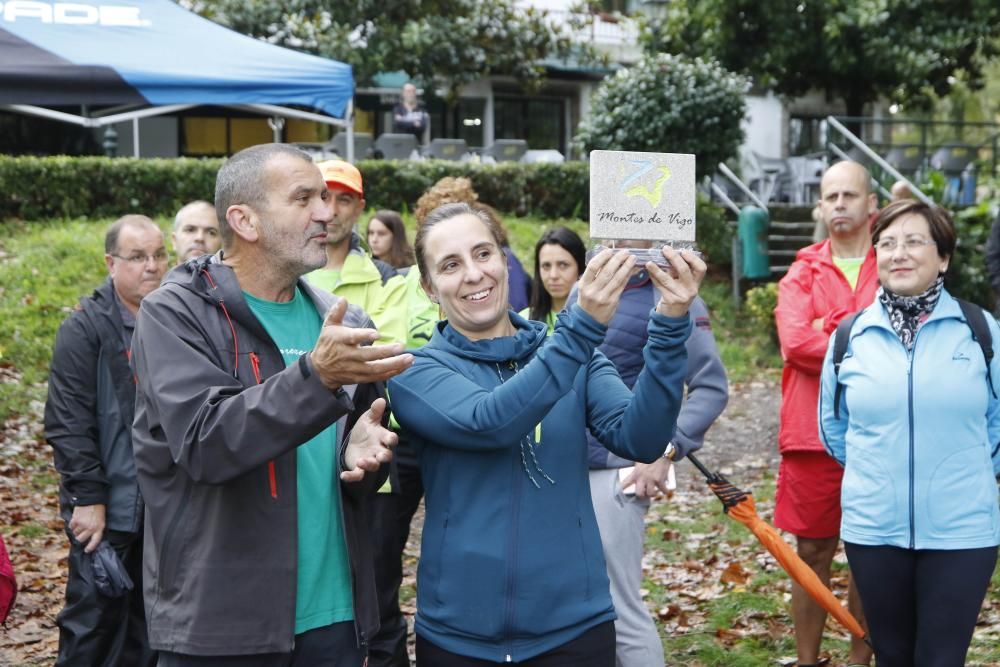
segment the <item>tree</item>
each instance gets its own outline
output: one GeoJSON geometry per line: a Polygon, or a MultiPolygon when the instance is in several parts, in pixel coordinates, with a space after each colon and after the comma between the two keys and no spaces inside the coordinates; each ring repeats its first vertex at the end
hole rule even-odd
{"type": "Polygon", "coordinates": [[[568,29],[553,26],[545,12],[536,9],[515,7],[515,0],[294,0],[283,2],[277,0],[203,0],[189,3],[202,14],[237,31],[275,43],[352,64],[356,80],[367,84],[377,72],[403,71],[416,80],[441,85],[449,102],[455,100],[461,86],[490,75],[512,76],[529,90],[538,88],[545,76],[544,60],[573,58],[586,64],[602,61],[595,50],[570,40],[568,29]]]}
{"type": "Polygon", "coordinates": [[[726,70],[717,63],[700,59],[661,54],[646,57],[633,67],[621,70],[603,82],[592,99],[590,116],[581,123],[576,140],[584,151],[600,149],[658,152],[692,153],[697,156],[697,174],[702,175],[714,172],[718,163],[734,156],[743,138],[741,122],[745,113],[745,93],[748,87],[748,80],[726,70]]]}
{"type": "Polygon", "coordinates": [[[778,0],[673,0],[665,17],[650,21],[645,38],[650,50],[711,56],[731,70],[753,76],[756,86],[794,97],[815,89],[825,91],[829,98],[843,99],[849,116],[861,116],[865,104],[882,98],[911,105],[927,103],[929,93],[946,94],[960,71],[971,87],[981,85],[982,67],[1000,52],[1000,4],[995,0],[801,0],[796,4],[778,0]]]}

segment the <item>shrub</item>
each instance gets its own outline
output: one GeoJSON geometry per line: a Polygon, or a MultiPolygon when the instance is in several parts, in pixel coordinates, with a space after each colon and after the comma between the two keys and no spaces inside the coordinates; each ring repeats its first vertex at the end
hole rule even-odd
{"type": "MultiPolygon", "coordinates": [[[[83,216],[115,218],[129,212],[171,217],[185,203],[194,199],[213,199],[216,172],[222,163],[221,159],[147,159],[88,157],[0,157],[0,219],[44,220],[83,216]]],[[[589,172],[587,163],[537,164],[503,163],[496,165],[434,161],[359,161],[358,166],[364,175],[367,202],[371,207],[410,210],[424,190],[445,175],[470,177],[481,198],[504,213],[522,216],[531,214],[554,218],[586,218],[589,199],[589,172]]]]}
{"type": "Polygon", "coordinates": [[[745,114],[745,94],[749,86],[746,78],[730,72],[714,61],[664,54],[646,57],[633,67],[621,70],[601,84],[592,101],[590,117],[581,123],[576,141],[585,152],[598,149],[656,152],[691,153],[696,154],[698,175],[714,173],[717,164],[734,156],[743,138],[741,122],[745,114]]]}
{"type": "Polygon", "coordinates": [[[141,213],[152,216],[174,214],[185,202],[197,199],[212,199],[216,172],[221,164],[219,159],[115,159],[103,157],[16,157],[0,156],[0,218],[17,218],[31,220],[85,216],[116,218],[127,213],[141,213]]]}
{"type": "Polygon", "coordinates": [[[777,304],[778,292],[778,282],[772,282],[747,290],[745,297],[745,310],[755,329],[762,332],[766,332],[771,341],[777,346],[779,343],[774,312],[777,304]]]}
{"type": "Polygon", "coordinates": [[[975,303],[992,312],[995,306],[995,298],[985,264],[985,249],[998,202],[994,200],[985,200],[978,205],[964,209],[954,215],[958,243],[951,261],[946,280],[946,286],[953,295],[975,303]]]}
{"type": "MultiPolygon", "coordinates": [[[[216,172],[223,162],[219,159],[147,159],[88,157],[12,157],[0,155],[0,221],[20,220],[41,221],[83,217],[113,219],[130,212],[169,218],[187,201],[213,198],[216,172]]],[[[534,216],[553,219],[587,219],[589,202],[589,168],[587,163],[535,164],[505,163],[494,165],[437,161],[390,161],[370,160],[357,163],[364,176],[367,205],[371,208],[412,211],[419,196],[442,176],[469,176],[481,199],[507,215],[534,216]]],[[[713,264],[729,263],[731,231],[720,208],[701,195],[697,201],[698,243],[713,264]]]]}

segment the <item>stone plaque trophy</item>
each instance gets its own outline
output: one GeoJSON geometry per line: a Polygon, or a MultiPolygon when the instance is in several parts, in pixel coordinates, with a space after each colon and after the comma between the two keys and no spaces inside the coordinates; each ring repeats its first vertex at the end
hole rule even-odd
{"type": "Polygon", "coordinates": [[[692,248],[695,240],[695,156],[691,154],[657,153],[601,150],[590,152],[590,236],[595,242],[599,240],[610,247],[618,240],[646,240],[681,248],[692,248]]]}

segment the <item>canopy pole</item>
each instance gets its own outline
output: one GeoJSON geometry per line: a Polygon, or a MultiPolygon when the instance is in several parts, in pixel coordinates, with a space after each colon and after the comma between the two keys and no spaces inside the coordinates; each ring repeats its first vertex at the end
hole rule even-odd
{"type": "Polygon", "coordinates": [[[352,98],[348,103],[346,110],[345,116],[347,136],[347,161],[353,164],[355,160],[354,125],[354,107],[352,98]]]}
{"type": "Polygon", "coordinates": [[[267,121],[272,130],[274,143],[282,143],[282,130],[285,124],[285,118],[278,116],[272,116],[267,121]]]}
{"type": "Polygon", "coordinates": [[[133,157],[138,158],[140,157],[140,145],[139,122],[139,118],[133,118],[132,121],[133,145],[133,157]]]}

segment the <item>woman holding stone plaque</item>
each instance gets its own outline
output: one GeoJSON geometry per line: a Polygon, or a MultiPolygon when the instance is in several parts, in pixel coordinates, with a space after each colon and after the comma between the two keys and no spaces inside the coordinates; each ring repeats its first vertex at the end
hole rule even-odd
{"type": "Polygon", "coordinates": [[[613,667],[615,661],[614,611],[588,481],[586,429],[593,431],[614,452],[633,460],[652,461],[662,454],[663,435],[673,433],[682,398],[687,340],[692,325],[687,311],[705,273],[705,264],[691,253],[662,250],[672,269],[668,273],[651,262],[646,266],[661,295],[649,326],[645,367],[631,393],[606,358],[596,351],[636,261],[629,252],[606,250],[595,256],[580,279],[578,302],[558,317],[551,336],[542,322],[530,322],[507,308],[507,270],[499,232],[489,217],[465,204],[449,204],[431,212],[418,232],[415,252],[425,291],[440,305],[446,319],[438,324],[430,343],[415,352],[415,366],[389,382],[394,411],[418,450],[425,489],[426,511],[418,576],[417,666],[488,665],[514,662],[535,667],[572,664],[584,667],[613,667]]]}

